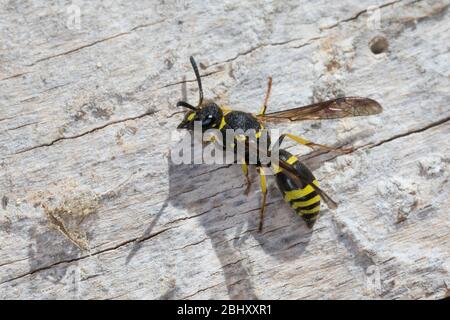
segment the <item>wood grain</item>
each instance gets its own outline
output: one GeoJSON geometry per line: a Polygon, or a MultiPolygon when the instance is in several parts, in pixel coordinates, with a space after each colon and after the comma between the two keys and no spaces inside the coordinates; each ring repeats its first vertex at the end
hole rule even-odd
{"type": "Polygon", "coordinates": [[[394,1],[378,3],[380,23],[373,25],[373,1],[318,1],[313,4],[306,1],[226,1],[205,6],[201,1],[190,0],[169,2],[79,1],[80,28],[68,28],[72,10],[66,1],[7,2],[0,5],[0,171],[0,298],[22,299],[239,299],[440,299],[450,294],[450,202],[449,197],[450,135],[450,57],[447,45],[450,39],[449,1],[394,1]],[[196,83],[188,59],[192,54],[200,64],[205,96],[236,109],[257,112],[263,100],[267,77],[273,76],[273,88],[268,111],[281,110],[343,95],[367,96],[381,102],[385,112],[373,117],[286,124],[283,129],[321,144],[354,146],[350,155],[311,152],[292,145],[287,149],[301,154],[324,188],[340,205],[336,211],[325,209],[311,232],[285,203],[271,180],[264,233],[257,233],[260,192],[255,182],[248,197],[243,194],[245,186],[239,165],[176,165],[169,159],[173,133],[182,116],[172,114],[186,84],[189,102],[197,99],[196,83]],[[375,55],[370,48],[371,39],[382,36],[388,41],[384,52],[375,55]]]}

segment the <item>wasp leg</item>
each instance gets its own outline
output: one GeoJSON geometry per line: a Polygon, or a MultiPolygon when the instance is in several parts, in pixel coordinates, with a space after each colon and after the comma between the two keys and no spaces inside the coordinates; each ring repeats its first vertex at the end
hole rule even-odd
{"type": "Polygon", "coordinates": [[[260,110],[259,115],[264,115],[266,111],[270,94],[271,93],[272,81],[272,77],[269,77],[268,80],[268,86],[266,92],[264,103],[260,110]]]}
{"type": "Polygon", "coordinates": [[[245,195],[248,196],[251,186],[251,180],[248,173],[248,164],[244,161],[242,165],[242,170],[244,175],[246,179],[246,190],[244,192],[245,195]]]}
{"type": "Polygon", "coordinates": [[[323,145],[311,142],[300,137],[290,134],[282,134],[279,139],[279,145],[278,143],[279,146],[284,138],[284,137],[288,137],[300,144],[304,145],[313,149],[316,148],[328,151],[333,151],[343,153],[348,153],[352,151],[354,149],[350,148],[344,148],[340,147],[336,148],[323,145]]]}
{"type": "Polygon", "coordinates": [[[214,135],[212,135],[208,137],[203,139],[202,143],[204,144],[202,145],[206,145],[210,143],[216,143],[217,139],[214,135]]]}
{"type": "Polygon", "coordinates": [[[262,193],[262,204],[260,210],[260,218],[259,223],[258,232],[261,232],[263,228],[264,214],[265,206],[266,202],[267,188],[266,176],[265,175],[264,170],[262,167],[258,167],[257,169],[260,176],[262,193]]]}

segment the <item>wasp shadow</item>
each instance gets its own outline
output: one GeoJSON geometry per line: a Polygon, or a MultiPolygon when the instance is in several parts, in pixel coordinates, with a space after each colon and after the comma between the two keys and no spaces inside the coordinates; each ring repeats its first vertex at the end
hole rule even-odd
{"type": "MultiPolygon", "coordinates": [[[[221,264],[229,297],[233,299],[257,299],[251,277],[251,262],[248,258],[247,249],[254,246],[256,241],[258,246],[266,253],[282,261],[286,261],[298,258],[308,245],[312,232],[284,201],[273,179],[269,178],[268,200],[266,208],[263,233],[258,232],[259,214],[261,198],[259,179],[255,170],[250,170],[253,183],[249,194],[245,196],[246,183],[239,164],[222,165],[190,164],[175,164],[170,157],[168,163],[169,190],[167,199],[159,211],[154,217],[142,236],[144,238],[152,234],[153,228],[158,224],[158,220],[169,205],[187,212],[188,217],[197,219],[211,242],[217,257],[221,264]]],[[[127,258],[127,263],[141,246],[137,241],[127,258]]]]}

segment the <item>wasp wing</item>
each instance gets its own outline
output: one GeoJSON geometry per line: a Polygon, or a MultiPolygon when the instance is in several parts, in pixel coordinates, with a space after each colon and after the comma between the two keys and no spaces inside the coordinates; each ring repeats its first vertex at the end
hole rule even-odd
{"type": "Polygon", "coordinates": [[[339,98],[283,111],[275,112],[263,115],[256,115],[259,120],[275,122],[288,121],[311,120],[320,119],[332,119],[359,116],[366,116],[381,113],[383,109],[379,103],[372,99],[360,97],[343,97],[339,98]]]}

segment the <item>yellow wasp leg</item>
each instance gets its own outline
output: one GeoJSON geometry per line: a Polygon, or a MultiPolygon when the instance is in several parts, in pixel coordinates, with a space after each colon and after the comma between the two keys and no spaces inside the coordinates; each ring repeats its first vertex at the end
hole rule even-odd
{"type": "Polygon", "coordinates": [[[260,176],[262,193],[263,198],[262,199],[262,203],[260,211],[260,217],[258,231],[261,232],[263,228],[264,213],[266,201],[267,190],[267,186],[266,177],[264,171],[265,170],[261,167],[260,167],[257,169],[260,176]]]}
{"type": "Polygon", "coordinates": [[[312,148],[316,147],[317,148],[328,151],[334,151],[343,153],[347,153],[352,151],[352,148],[335,148],[315,143],[312,142],[291,134],[284,134],[281,136],[285,136],[290,138],[298,143],[309,147],[312,148]]]}
{"type": "Polygon", "coordinates": [[[203,143],[204,145],[210,143],[216,143],[217,139],[214,135],[210,135],[212,136],[203,139],[203,143]]]}
{"type": "Polygon", "coordinates": [[[251,181],[248,174],[248,167],[247,163],[244,162],[246,161],[243,161],[242,168],[243,173],[246,179],[246,186],[245,195],[249,195],[248,194],[250,190],[251,185],[251,181]]]}
{"type": "Polygon", "coordinates": [[[264,103],[260,110],[259,115],[264,115],[266,111],[269,98],[271,92],[272,82],[272,77],[269,77],[268,80],[268,86],[266,92],[264,103]]]}

